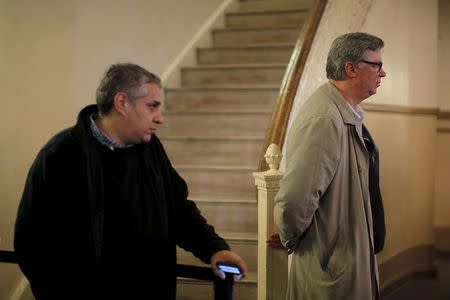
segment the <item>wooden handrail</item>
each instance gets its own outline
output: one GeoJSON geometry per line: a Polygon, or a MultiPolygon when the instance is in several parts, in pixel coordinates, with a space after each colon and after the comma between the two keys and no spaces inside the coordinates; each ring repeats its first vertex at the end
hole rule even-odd
{"type": "Polygon", "coordinates": [[[278,98],[266,134],[265,140],[260,153],[259,160],[258,171],[263,171],[267,169],[264,154],[268,146],[273,143],[282,147],[285,137],[290,114],[299,83],[301,77],[320,21],[328,0],[317,0],[301,31],[283,79],[278,98]]]}

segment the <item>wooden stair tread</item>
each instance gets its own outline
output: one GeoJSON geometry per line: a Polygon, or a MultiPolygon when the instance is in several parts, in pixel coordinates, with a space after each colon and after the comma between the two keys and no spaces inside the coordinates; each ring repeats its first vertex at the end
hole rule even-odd
{"type": "Polygon", "coordinates": [[[196,114],[194,113],[203,114],[270,114],[272,113],[272,109],[242,109],[238,110],[234,109],[213,109],[207,108],[203,109],[199,108],[195,109],[191,109],[171,109],[164,112],[165,114],[169,113],[170,114],[196,114]]]}
{"type": "MultiPolygon", "coordinates": [[[[243,279],[238,281],[235,281],[234,284],[256,284],[257,280],[257,272],[248,272],[247,276],[243,279]]],[[[212,282],[199,280],[197,279],[190,278],[178,277],[177,279],[182,282],[202,283],[203,282],[206,284],[212,284],[212,282]]]]}
{"type": "Polygon", "coordinates": [[[200,65],[187,67],[183,67],[183,70],[200,70],[221,69],[243,69],[256,68],[254,69],[261,68],[285,68],[287,65],[287,63],[260,63],[258,64],[252,63],[250,64],[220,64],[200,65]]]}
{"type": "Polygon", "coordinates": [[[240,115],[261,114],[269,114],[272,112],[269,110],[258,110],[254,109],[248,110],[239,110],[225,109],[214,111],[210,109],[204,111],[198,110],[167,110],[163,112],[164,114],[169,115],[240,115]]]}
{"type": "Polygon", "coordinates": [[[294,48],[296,44],[292,43],[269,43],[265,44],[252,44],[238,45],[220,46],[200,47],[196,49],[203,50],[233,50],[250,49],[271,48],[277,48],[290,47],[294,48]]]}
{"type": "Polygon", "coordinates": [[[301,25],[300,23],[299,26],[280,26],[272,27],[274,26],[268,27],[242,27],[234,28],[236,27],[230,28],[221,28],[213,29],[213,32],[229,32],[248,31],[261,31],[272,30],[276,31],[283,30],[299,30],[299,34],[300,34],[300,30],[298,29],[302,26],[301,25]]]}
{"type": "Polygon", "coordinates": [[[257,242],[257,233],[255,232],[239,232],[221,231],[217,233],[226,240],[233,241],[246,241],[257,242]]]}
{"type": "MultiPolygon", "coordinates": [[[[225,89],[231,86],[231,84],[229,83],[213,83],[209,84],[205,84],[189,85],[185,85],[185,87],[191,87],[201,89],[205,89],[209,88],[214,89],[225,89]]],[[[234,83],[232,84],[234,89],[244,88],[248,87],[248,83],[243,82],[241,83],[234,83]]],[[[270,82],[266,83],[268,84],[261,83],[263,84],[255,84],[255,86],[260,85],[258,86],[262,87],[274,86],[274,84],[270,82]]],[[[281,85],[281,81],[279,85],[278,86],[278,90],[281,85]]]]}
{"type": "Polygon", "coordinates": [[[256,171],[256,166],[231,165],[188,165],[186,164],[182,165],[178,164],[180,165],[174,165],[175,169],[182,170],[192,170],[213,171],[247,171],[251,172],[256,171]]]}
{"type": "Polygon", "coordinates": [[[181,140],[202,141],[207,141],[211,140],[216,141],[246,141],[250,140],[259,141],[263,141],[265,137],[257,136],[229,136],[231,137],[223,136],[189,136],[185,135],[181,136],[171,135],[167,135],[169,136],[159,136],[160,139],[164,141],[165,140],[181,140]]]}
{"type": "Polygon", "coordinates": [[[299,13],[305,13],[305,16],[308,12],[308,8],[296,8],[284,9],[270,8],[266,8],[264,9],[256,9],[250,10],[252,9],[243,10],[231,11],[226,13],[226,16],[239,15],[237,16],[246,15],[253,15],[272,14],[278,14],[299,13]]]}
{"type": "Polygon", "coordinates": [[[257,204],[257,203],[256,199],[250,199],[240,198],[242,199],[230,198],[213,196],[209,197],[201,196],[197,197],[194,195],[192,195],[188,197],[190,199],[200,203],[220,203],[241,204],[257,204]]]}
{"type": "Polygon", "coordinates": [[[174,91],[178,92],[189,91],[233,91],[262,90],[279,90],[280,86],[279,85],[263,84],[244,84],[246,83],[237,86],[235,85],[209,85],[204,87],[194,86],[175,87],[165,88],[166,91],[174,91]]]}
{"type": "Polygon", "coordinates": [[[247,11],[255,12],[260,11],[269,11],[267,10],[276,11],[280,11],[293,10],[304,9],[308,10],[311,9],[310,5],[302,2],[274,0],[264,1],[248,1],[244,2],[240,1],[239,6],[236,11],[246,12],[247,11]]]}

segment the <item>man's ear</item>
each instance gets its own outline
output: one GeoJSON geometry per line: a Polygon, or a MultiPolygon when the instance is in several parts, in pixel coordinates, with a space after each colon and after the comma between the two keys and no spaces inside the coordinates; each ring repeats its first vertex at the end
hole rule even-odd
{"type": "Polygon", "coordinates": [[[344,68],[345,74],[348,78],[352,78],[356,77],[356,70],[355,63],[349,61],[344,64],[344,68]]]}
{"type": "Polygon", "coordinates": [[[119,92],[115,94],[113,104],[114,108],[119,114],[124,115],[126,114],[128,102],[128,97],[126,93],[122,92],[119,92]]]}

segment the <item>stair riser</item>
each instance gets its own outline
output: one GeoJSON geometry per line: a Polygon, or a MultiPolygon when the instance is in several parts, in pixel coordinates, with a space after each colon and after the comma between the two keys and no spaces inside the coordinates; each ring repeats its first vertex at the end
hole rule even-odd
{"type": "Polygon", "coordinates": [[[187,86],[210,86],[219,85],[242,84],[281,84],[281,82],[285,72],[285,67],[259,67],[257,68],[243,67],[241,68],[231,68],[203,69],[199,68],[187,69],[182,69],[182,85],[187,86]]]}
{"type": "MultiPolygon", "coordinates": [[[[232,250],[237,253],[246,261],[249,272],[256,272],[257,268],[257,241],[227,241],[232,250]]],[[[208,266],[198,259],[192,253],[188,252],[181,248],[177,248],[177,261],[179,264],[183,264],[201,266],[208,266]]]]}
{"type": "Polygon", "coordinates": [[[250,140],[235,141],[229,140],[183,140],[163,140],[164,146],[173,164],[201,164],[208,165],[238,165],[243,163],[256,166],[258,161],[258,156],[262,148],[263,140],[258,140],[254,141],[250,140]]]}
{"type": "Polygon", "coordinates": [[[181,175],[186,181],[188,185],[190,194],[202,197],[206,197],[210,196],[215,197],[223,197],[235,199],[241,199],[239,198],[250,199],[256,197],[256,189],[254,185],[254,179],[251,171],[222,171],[192,170],[183,169],[178,170],[181,175]]]}
{"type": "Polygon", "coordinates": [[[241,0],[239,4],[239,11],[244,12],[255,11],[278,10],[288,10],[303,9],[310,8],[314,0],[298,0],[294,1],[290,0],[281,0],[259,1],[243,1],[241,0]]]}
{"type": "Polygon", "coordinates": [[[294,47],[287,46],[285,47],[273,47],[236,49],[198,49],[198,60],[200,64],[223,64],[268,63],[288,63],[290,57],[294,47]]]}
{"type": "Polygon", "coordinates": [[[273,44],[277,43],[292,44],[296,41],[299,35],[301,30],[301,25],[299,28],[291,29],[276,29],[254,30],[219,30],[213,31],[213,41],[215,46],[226,46],[241,45],[264,44],[273,44]]]}
{"type": "Polygon", "coordinates": [[[167,114],[165,117],[165,124],[160,127],[159,134],[162,138],[169,133],[175,133],[179,136],[194,136],[192,135],[204,136],[225,137],[229,136],[233,137],[248,136],[263,137],[270,117],[270,114],[198,114],[167,114]]]}
{"type": "MultiPolygon", "coordinates": [[[[212,283],[186,281],[178,280],[177,285],[177,300],[209,300],[214,299],[213,287],[212,283]]],[[[254,284],[236,282],[233,287],[233,300],[257,300],[257,293],[256,284],[252,283],[254,284]]]]}
{"type": "Polygon", "coordinates": [[[257,232],[257,203],[243,203],[235,204],[237,203],[197,202],[197,204],[202,214],[209,222],[209,223],[215,227],[217,231],[240,232],[257,232]]]}
{"type": "Polygon", "coordinates": [[[296,11],[292,12],[286,11],[288,12],[255,13],[249,14],[228,14],[226,17],[226,24],[227,28],[258,28],[277,27],[298,26],[304,23],[304,21],[307,15],[305,12],[300,12],[296,11]]]}
{"type": "Polygon", "coordinates": [[[234,109],[239,108],[239,110],[253,109],[260,110],[265,109],[269,111],[271,110],[278,96],[278,89],[271,90],[243,90],[221,91],[210,91],[206,90],[190,91],[170,91],[166,93],[166,110],[192,110],[196,108],[207,111],[208,110],[234,109]]]}

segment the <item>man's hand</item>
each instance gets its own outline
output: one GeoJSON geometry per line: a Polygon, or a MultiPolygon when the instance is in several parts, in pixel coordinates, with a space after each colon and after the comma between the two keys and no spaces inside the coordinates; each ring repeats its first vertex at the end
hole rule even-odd
{"type": "Polygon", "coordinates": [[[267,243],[268,246],[272,248],[276,248],[285,249],[285,248],[281,242],[281,240],[279,234],[280,233],[275,232],[271,234],[270,234],[266,243],[267,243]]]}
{"type": "Polygon", "coordinates": [[[248,271],[247,266],[245,262],[240,256],[233,252],[226,250],[222,250],[217,252],[211,257],[211,266],[213,271],[219,278],[224,279],[225,279],[225,275],[222,271],[217,268],[217,263],[220,262],[225,263],[229,263],[238,266],[241,271],[241,275],[237,276],[237,279],[242,279],[246,276],[248,271]]]}

